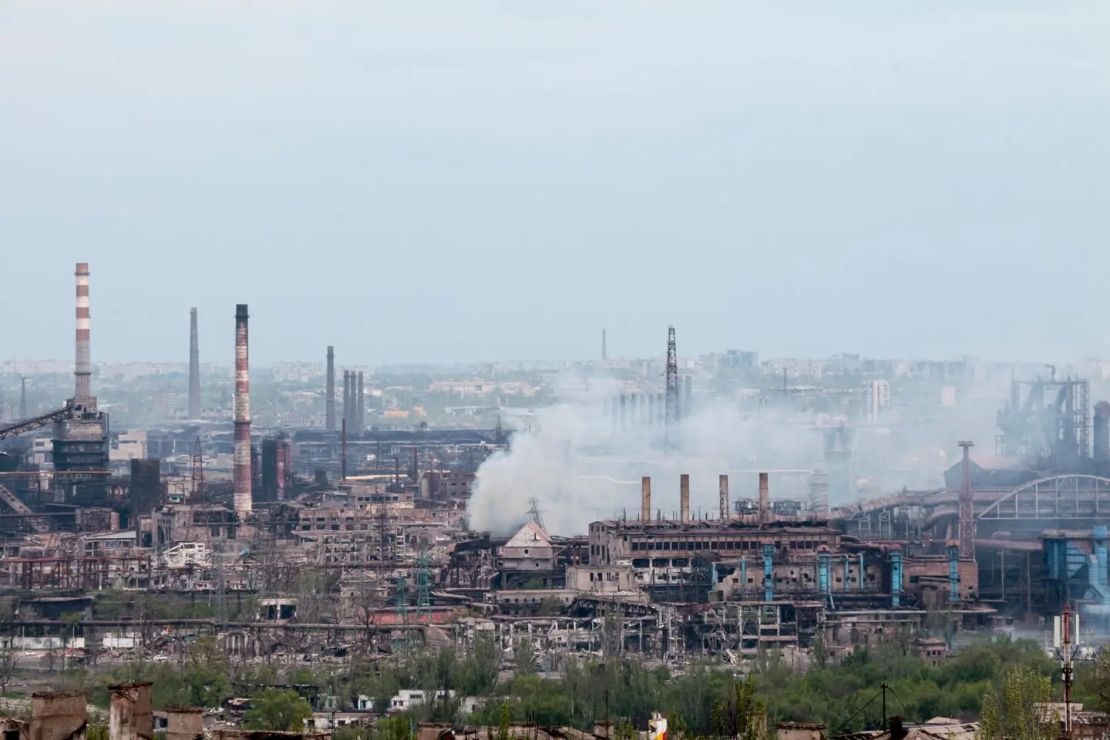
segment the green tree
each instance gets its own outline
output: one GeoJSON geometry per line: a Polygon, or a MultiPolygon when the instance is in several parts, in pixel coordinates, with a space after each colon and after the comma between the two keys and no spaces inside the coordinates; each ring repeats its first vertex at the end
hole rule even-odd
{"type": "Polygon", "coordinates": [[[732,689],[726,696],[715,702],[712,712],[712,728],[717,736],[735,738],[739,740],[758,740],[765,735],[767,724],[766,703],[756,695],[755,681],[750,676],[733,684],[732,689]]]}
{"type": "Polygon", "coordinates": [[[536,652],[534,644],[530,638],[524,637],[517,639],[513,647],[513,656],[516,675],[528,675],[534,673],[535,669],[536,652]]]}
{"type": "Polygon", "coordinates": [[[979,737],[983,740],[1053,740],[1057,733],[1056,723],[1043,715],[1036,705],[1051,701],[1051,680],[1030,667],[1014,666],[1007,671],[999,689],[989,688],[983,700],[979,737]]]}
{"type": "Polygon", "coordinates": [[[243,723],[246,728],[254,730],[287,731],[303,731],[304,721],[312,716],[312,708],[300,695],[291,690],[268,689],[251,698],[251,709],[245,713],[243,723]]]}

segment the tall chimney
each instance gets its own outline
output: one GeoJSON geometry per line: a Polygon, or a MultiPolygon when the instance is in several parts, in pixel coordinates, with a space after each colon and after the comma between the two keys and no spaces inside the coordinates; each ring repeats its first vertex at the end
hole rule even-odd
{"type": "Polygon", "coordinates": [[[325,427],[327,431],[335,431],[336,427],[335,406],[335,383],[334,350],[333,346],[327,346],[326,382],[325,417],[325,427]]]}
{"type": "Polygon", "coordinates": [[[729,487],[728,474],[723,474],[719,476],[719,506],[720,518],[723,522],[729,520],[730,516],[729,487]]]}
{"type": "Polygon", "coordinates": [[[601,359],[603,363],[608,360],[607,351],[607,339],[606,330],[607,329],[603,328],[601,334],[601,359]]]}
{"type": "Polygon", "coordinates": [[[690,499],[689,474],[680,474],[680,518],[683,523],[690,521],[690,499]]]}
{"type": "Polygon", "coordinates": [[[962,448],[962,479],[959,499],[958,536],[959,555],[960,559],[970,560],[975,558],[975,533],[974,502],[971,484],[969,451],[973,444],[969,441],[959,441],[958,445],[962,448]]]}
{"type": "Polygon", "coordinates": [[[190,342],[189,365],[188,414],[190,419],[201,418],[201,400],[200,383],[197,308],[190,308],[190,342]]]}
{"type": "Polygon", "coordinates": [[[349,424],[350,404],[350,372],[344,369],[343,376],[342,418],[344,424],[349,424]]]}
{"type": "Polygon", "coordinates": [[[234,451],[233,464],[234,494],[233,498],[235,511],[242,516],[252,511],[252,497],[249,364],[248,357],[248,308],[246,304],[237,304],[235,319],[235,389],[234,412],[234,451]]]}
{"type": "Polygon", "coordinates": [[[88,263],[77,263],[75,272],[76,282],[75,388],[74,403],[95,412],[96,400],[92,395],[91,384],[92,367],[91,363],[90,336],[89,269],[88,263]]]}
{"type": "Polygon", "coordinates": [[[20,419],[25,419],[29,417],[28,410],[26,387],[26,377],[21,375],[20,409],[20,419]]]}
{"type": "Polygon", "coordinates": [[[769,493],[768,474],[762,471],[759,475],[759,511],[758,515],[760,524],[770,522],[770,506],[769,493]]]}
{"type": "Polygon", "coordinates": [[[355,411],[357,425],[355,431],[360,437],[364,429],[364,375],[363,371],[359,371],[357,377],[357,395],[355,411]]]}
{"type": "Polygon", "coordinates": [[[643,475],[641,483],[641,521],[645,523],[651,521],[651,478],[643,475]]]}

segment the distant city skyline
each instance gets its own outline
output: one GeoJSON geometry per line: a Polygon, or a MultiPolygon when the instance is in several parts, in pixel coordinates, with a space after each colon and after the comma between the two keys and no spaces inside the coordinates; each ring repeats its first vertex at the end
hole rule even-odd
{"type": "Polygon", "coordinates": [[[662,353],[668,323],[677,326],[680,356],[726,347],[755,348],[765,356],[819,356],[845,351],[874,356],[1086,357],[1110,354],[1104,283],[1110,268],[1104,213],[1110,198],[1110,76],[1110,7],[1103,3],[874,4],[712,2],[695,13],[682,4],[498,3],[224,5],[176,1],[147,13],[131,3],[42,1],[7,3],[0,13],[0,238],[3,242],[0,353],[10,357],[71,357],[73,263],[91,263],[92,360],[187,360],[189,307],[199,308],[201,361],[231,362],[235,303],[251,306],[252,363],[322,358],[327,344],[336,346],[337,363],[373,364],[596,357],[606,327],[611,357],[662,353]]]}

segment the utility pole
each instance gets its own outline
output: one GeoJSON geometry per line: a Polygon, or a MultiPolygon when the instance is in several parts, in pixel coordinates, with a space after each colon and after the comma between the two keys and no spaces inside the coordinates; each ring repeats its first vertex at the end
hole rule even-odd
{"type": "MultiPolygon", "coordinates": [[[[1066,739],[1072,737],[1072,722],[1071,693],[1074,677],[1073,659],[1078,650],[1078,646],[1073,647],[1072,622],[1073,615],[1069,603],[1065,603],[1062,616],[1055,618],[1054,633],[1054,641],[1057,655],[1061,662],[1061,669],[1064,687],[1064,702],[1065,706],[1064,729],[1061,737],[1066,739]]],[[[1075,614],[1075,641],[1078,642],[1078,614],[1075,614]]]]}

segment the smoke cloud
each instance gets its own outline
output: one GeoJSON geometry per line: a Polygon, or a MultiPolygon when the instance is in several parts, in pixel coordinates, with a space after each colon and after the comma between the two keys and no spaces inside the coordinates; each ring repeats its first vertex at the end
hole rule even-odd
{"type": "MultiPolygon", "coordinates": [[[[772,501],[786,499],[808,503],[812,473],[831,471],[823,450],[825,433],[848,420],[834,409],[814,412],[812,404],[784,403],[760,405],[749,390],[699,399],[684,415],[673,435],[667,435],[661,422],[636,420],[621,425],[613,404],[622,387],[613,379],[593,379],[560,389],[562,402],[505,420],[515,431],[511,447],[490,457],[480,468],[468,510],[471,528],[507,535],[527,519],[531,500],[536,499],[544,526],[553,534],[567,536],[585,533],[591,520],[640,516],[640,476],[652,476],[652,516],[674,517],[679,510],[679,475],[691,475],[691,512],[694,517],[716,518],[718,510],[718,475],[730,475],[730,500],[757,499],[758,472],[770,472],[772,501]]],[[[961,390],[958,408],[943,408],[939,393],[893,408],[883,423],[848,422],[853,431],[849,492],[830,491],[829,506],[847,505],[867,496],[907,488],[925,490],[943,487],[943,471],[958,459],[957,439],[978,437],[984,442],[975,455],[991,456],[995,410],[1004,397],[1004,384],[994,383],[961,390]]]]}

